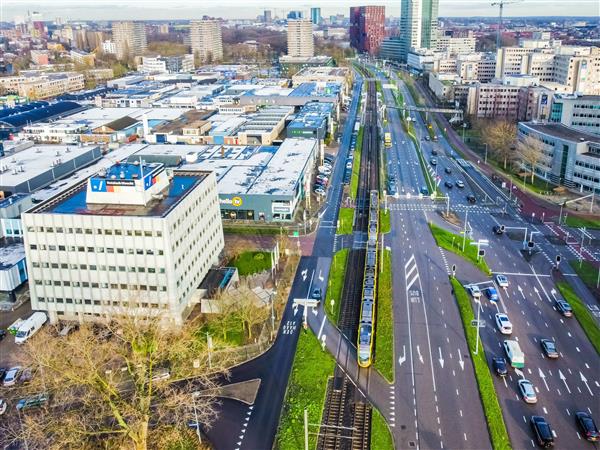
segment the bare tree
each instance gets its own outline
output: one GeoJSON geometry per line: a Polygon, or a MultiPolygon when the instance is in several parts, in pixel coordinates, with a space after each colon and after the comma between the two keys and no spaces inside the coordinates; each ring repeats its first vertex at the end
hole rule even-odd
{"type": "Polygon", "coordinates": [[[231,303],[235,309],[237,314],[242,322],[244,329],[247,334],[248,339],[252,339],[253,335],[253,328],[257,325],[264,323],[268,317],[267,304],[261,304],[261,300],[246,283],[241,283],[238,289],[226,292],[223,296],[223,301],[231,303]]]}
{"type": "Polygon", "coordinates": [[[219,362],[220,366],[208,369],[208,351],[206,342],[196,335],[198,324],[190,323],[183,327],[166,329],[158,320],[144,320],[133,318],[123,318],[102,326],[85,324],[69,336],[57,337],[50,326],[44,329],[22,347],[27,358],[26,365],[35,369],[36,373],[31,382],[10,392],[15,399],[41,393],[48,395],[49,400],[40,408],[21,411],[18,416],[20,424],[11,419],[0,423],[0,441],[27,440],[29,448],[60,449],[101,448],[126,448],[145,450],[152,443],[159,442],[166,433],[174,439],[186,439],[186,420],[197,418],[204,427],[209,427],[215,419],[215,402],[216,374],[225,370],[228,361],[219,362]],[[203,392],[206,394],[193,396],[191,392],[203,392]]]}
{"type": "Polygon", "coordinates": [[[514,147],[517,130],[516,124],[505,120],[495,120],[497,121],[488,122],[482,126],[482,138],[489,146],[492,153],[497,160],[503,162],[504,169],[506,169],[508,161],[514,157],[514,147]]]}
{"type": "Polygon", "coordinates": [[[543,156],[543,145],[540,141],[529,136],[527,136],[524,140],[519,142],[517,146],[517,156],[522,165],[529,168],[531,175],[531,183],[534,183],[535,169],[540,160],[543,156]]]}

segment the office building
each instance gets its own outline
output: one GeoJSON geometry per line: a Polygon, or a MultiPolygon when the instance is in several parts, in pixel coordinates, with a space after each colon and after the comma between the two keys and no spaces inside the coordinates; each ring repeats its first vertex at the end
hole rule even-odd
{"type": "Polygon", "coordinates": [[[313,25],[310,19],[291,19],[287,21],[288,56],[293,57],[309,58],[314,56],[314,48],[313,25]]]}
{"type": "Polygon", "coordinates": [[[562,124],[584,132],[600,135],[600,96],[574,95],[555,94],[552,103],[549,121],[562,124]]]}
{"type": "Polygon", "coordinates": [[[385,6],[360,6],[360,7],[350,7],[350,26],[349,30],[350,40],[350,45],[361,53],[367,53],[374,56],[378,54],[381,43],[385,36],[385,6]]]}
{"type": "Polygon", "coordinates": [[[437,38],[435,47],[437,51],[443,51],[454,55],[467,54],[471,54],[475,52],[476,44],[476,39],[473,35],[472,31],[469,31],[467,36],[455,36],[452,34],[440,34],[437,38]]]}
{"type": "Polygon", "coordinates": [[[34,99],[43,99],[57,96],[64,93],[83,89],[85,85],[85,79],[84,74],[76,72],[41,72],[33,71],[26,73],[22,70],[19,76],[4,77],[0,77],[0,85],[7,89],[8,92],[14,93],[34,99]]]}
{"type": "Polygon", "coordinates": [[[414,48],[424,48],[431,49],[435,48],[436,44],[438,29],[438,14],[439,0],[402,0],[401,5],[400,31],[402,42],[402,57],[404,62],[410,50],[414,48]]]}
{"type": "Polygon", "coordinates": [[[401,51],[402,42],[400,37],[387,37],[382,40],[380,47],[379,54],[380,58],[385,59],[396,61],[400,61],[401,59],[402,49],[401,51]]]}
{"type": "Polygon", "coordinates": [[[195,57],[197,55],[202,62],[213,62],[223,60],[223,48],[221,26],[219,20],[210,19],[191,21],[190,32],[190,41],[192,53],[195,57]]]}
{"type": "Polygon", "coordinates": [[[595,192],[600,194],[600,137],[594,134],[579,131],[558,123],[543,124],[532,122],[519,122],[518,127],[518,140],[526,145],[537,145],[543,155],[533,169],[539,178],[548,180],[556,184],[563,185],[572,190],[583,193],[595,192]]]}
{"type": "Polygon", "coordinates": [[[272,21],[272,11],[270,10],[264,10],[263,17],[263,21],[266,23],[271,23],[272,21]]]}
{"type": "Polygon", "coordinates": [[[137,69],[141,72],[150,73],[168,73],[172,74],[175,73],[190,72],[194,70],[194,55],[189,54],[187,55],[162,57],[159,55],[150,57],[142,56],[142,65],[137,69]]]}
{"type": "Polygon", "coordinates": [[[131,56],[140,55],[146,51],[147,47],[147,42],[145,24],[142,22],[124,21],[126,22],[114,22],[112,25],[113,40],[115,44],[117,57],[120,59],[125,59],[131,56]]]}
{"type": "Polygon", "coordinates": [[[117,163],[37,205],[22,216],[32,309],[46,311],[52,323],[62,320],[105,320],[115,316],[158,317],[167,324],[180,326],[199,300],[198,287],[213,264],[217,264],[223,245],[223,233],[219,212],[216,178],[213,172],[175,170],[169,174],[161,163],[117,163]]]}
{"type": "Polygon", "coordinates": [[[304,14],[303,12],[298,10],[296,10],[288,12],[287,17],[288,20],[295,20],[302,19],[304,18],[304,14]]]}
{"type": "Polygon", "coordinates": [[[312,7],[310,11],[311,17],[311,21],[313,25],[321,25],[322,21],[321,12],[321,8],[316,7],[312,7]]]}

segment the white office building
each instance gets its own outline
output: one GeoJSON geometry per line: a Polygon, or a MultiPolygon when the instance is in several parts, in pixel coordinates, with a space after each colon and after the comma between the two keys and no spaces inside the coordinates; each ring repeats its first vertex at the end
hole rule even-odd
{"type": "Polygon", "coordinates": [[[192,21],[190,27],[190,43],[193,56],[197,54],[201,62],[211,62],[223,60],[223,48],[221,26],[219,21],[211,19],[205,20],[200,20],[192,21]]]}
{"type": "Polygon", "coordinates": [[[199,298],[198,287],[210,268],[217,263],[223,244],[223,238],[216,179],[213,172],[167,171],[161,163],[136,163],[118,163],[74,185],[41,203],[22,215],[32,309],[46,311],[52,323],[58,320],[103,320],[112,316],[131,315],[146,317],[160,317],[166,324],[181,325],[199,298]]]}

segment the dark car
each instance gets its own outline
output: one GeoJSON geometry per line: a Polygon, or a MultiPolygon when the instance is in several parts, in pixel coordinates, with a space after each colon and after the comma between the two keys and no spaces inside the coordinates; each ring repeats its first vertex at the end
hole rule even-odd
{"type": "Polygon", "coordinates": [[[559,353],[558,352],[555,344],[552,340],[543,338],[545,339],[540,339],[540,344],[545,354],[548,358],[555,359],[559,357],[559,353]]]}
{"type": "Polygon", "coordinates": [[[577,424],[581,432],[585,439],[589,441],[596,442],[600,440],[600,433],[591,415],[586,412],[576,412],[575,417],[577,424]]]}
{"type": "Polygon", "coordinates": [[[434,149],[433,148],[431,152],[432,156],[436,156],[438,155],[438,151],[434,149]]]}
{"type": "Polygon", "coordinates": [[[395,195],[397,192],[396,184],[395,181],[389,181],[388,184],[388,192],[386,192],[390,195],[395,195]]]}
{"type": "Polygon", "coordinates": [[[573,314],[572,309],[569,303],[564,300],[556,300],[555,303],[557,310],[565,317],[572,317],[573,314]]]}
{"type": "Polygon", "coordinates": [[[319,288],[314,288],[312,292],[312,293],[311,297],[316,300],[321,300],[321,289],[319,288]]]}
{"type": "Polygon", "coordinates": [[[452,189],[453,187],[453,183],[451,181],[447,181],[443,184],[449,189],[452,189]]]}
{"type": "Polygon", "coordinates": [[[421,186],[420,193],[423,195],[429,195],[429,192],[427,187],[423,186],[422,188],[421,186]]]}
{"type": "Polygon", "coordinates": [[[468,194],[466,198],[468,202],[473,204],[476,203],[476,199],[475,195],[471,194],[468,194]]]}
{"type": "Polygon", "coordinates": [[[501,226],[497,225],[496,224],[493,228],[493,232],[498,235],[502,235],[504,232],[503,228],[501,226]]]}
{"type": "Polygon", "coordinates": [[[493,362],[493,368],[495,372],[498,376],[505,376],[509,373],[508,372],[506,361],[503,357],[493,357],[492,364],[493,362]]]}
{"type": "Polygon", "coordinates": [[[432,166],[436,166],[437,164],[437,160],[436,158],[432,158],[430,159],[430,163],[432,166]]]}
{"type": "Polygon", "coordinates": [[[446,174],[450,174],[452,173],[452,169],[450,167],[446,167],[444,170],[446,174]]]}
{"type": "Polygon", "coordinates": [[[550,447],[554,445],[554,436],[551,428],[549,424],[544,417],[540,416],[531,416],[530,420],[530,424],[535,435],[538,445],[544,448],[550,447]]]}
{"type": "Polygon", "coordinates": [[[425,141],[430,141],[430,137],[428,136],[426,136],[424,137],[425,141]]]}
{"type": "Polygon", "coordinates": [[[0,368],[0,381],[1,383],[4,379],[5,375],[7,371],[7,368],[1,367],[0,368]]]}
{"type": "Polygon", "coordinates": [[[6,334],[6,330],[0,329],[0,341],[1,341],[5,338],[7,333],[6,334]]]}

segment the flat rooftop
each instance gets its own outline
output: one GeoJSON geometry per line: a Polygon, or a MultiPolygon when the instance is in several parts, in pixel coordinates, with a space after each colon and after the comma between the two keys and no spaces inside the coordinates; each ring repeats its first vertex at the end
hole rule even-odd
{"type": "Polygon", "coordinates": [[[0,270],[5,270],[9,269],[14,266],[18,263],[25,258],[25,250],[23,242],[19,239],[10,239],[2,238],[0,241],[0,270]]]}
{"type": "Polygon", "coordinates": [[[87,185],[87,179],[80,182],[71,188],[31,209],[29,213],[40,214],[59,214],[105,216],[128,216],[161,218],[167,216],[180,201],[184,198],[209,175],[204,172],[179,172],[175,172],[167,189],[162,192],[163,198],[154,198],[145,206],[134,205],[90,204],[86,203],[87,185]]]}
{"type": "Polygon", "coordinates": [[[562,124],[557,123],[541,124],[531,122],[527,122],[522,124],[538,132],[562,139],[577,142],[591,142],[596,144],[600,144],[600,136],[568,127],[562,124]]]}

